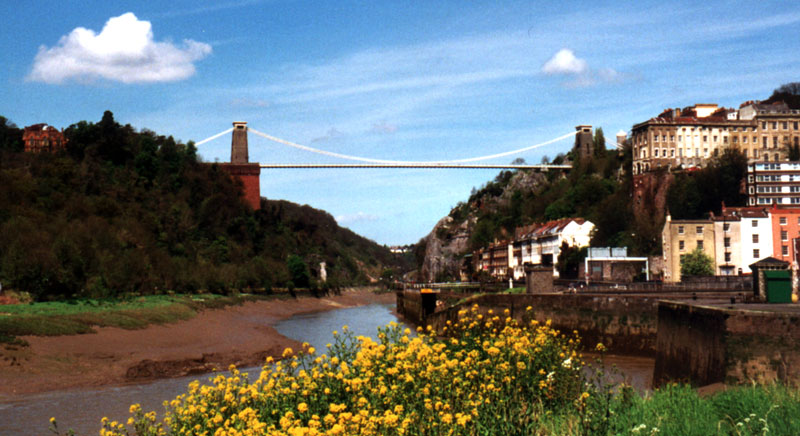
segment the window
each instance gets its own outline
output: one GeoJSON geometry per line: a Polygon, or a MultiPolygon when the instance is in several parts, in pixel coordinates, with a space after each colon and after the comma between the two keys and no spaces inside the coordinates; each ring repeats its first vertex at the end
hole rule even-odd
{"type": "Polygon", "coordinates": [[[708,142],[708,138],[707,135],[704,135],[703,138],[703,142],[708,142]]]}
{"type": "Polygon", "coordinates": [[[776,136],[774,136],[772,137],[773,141],[773,148],[777,148],[778,146],[778,137],[776,136]]]}
{"type": "Polygon", "coordinates": [[[724,240],[724,247],[726,247],[726,248],[731,246],[730,239],[730,237],[725,237],[724,240]]]}
{"type": "Polygon", "coordinates": [[[752,243],[759,243],[759,235],[757,234],[753,234],[752,237],[752,243]]]}
{"type": "Polygon", "coordinates": [[[788,122],[784,121],[783,123],[782,121],[782,129],[787,130],[788,128],[788,122]]]}
{"type": "Polygon", "coordinates": [[[725,253],[724,254],[724,259],[726,263],[732,262],[731,261],[731,253],[727,252],[725,253]]]}
{"type": "Polygon", "coordinates": [[[758,249],[754,249],[753,252],[753,258],[758,259],[760,258],[760,250],[758,249]]]}
{"type": "Polygon", "coordinates": [[[678,228],[678,234],[684,234],[684,227],[683,225],[679,225],[678,228]]]}
{"type": "Polygon", "coordinates": [[[780,225],[787,225],[787,217],[784,216],[779,218],[780,225]]]}
{"type": "Polygon", "coordinates": [[[701,240],[698,240],[697,243],[697,248],[702,250],[704,249],[703,242],[705,241],[701,240]]]}
{"type": "Polygon", "coordinates": [[[685,244],[683,240],[679,240],[679,250],[682,251],[685,249],[685,244]]]}
{"type": "Polygon", "coordinates": [[[781,230],[781,241],[788,241],[788,231],[784,230],[781,230]]]}
{"type": "Polygon", "coordinates": [[[796,120],[793,124],[793,128],[794,130],[798,130],[798,123],[796,120]]]}
{"type": "Polygon", "coordinates": [[[767,128],[767,122],[762,122],[762,130],[766,130],[767,128]]]}
{"type": "MultiPolygon", "coordinates": [[[[678,135],[678,142],[682,142],[682,135],[678,135]]],[[[796,126],[795,128],[797,128],[796,126]]]]}
{"type": "Polygon", "coordinates": [[[751,223],[752,223],[751,226],[755,228],[756,227],[758,226],[758,221],[756,220],[752,220],[751,223]]]}
{"type": "Polygon", "coordinates": [[[723,226],[723,231],[725,232],[729,232],[730,230],[730,223],[724,223],[723,226]]]}
{"type": "Polygon", "coordinates": [[[742,139],[742,143],[746,143],[745,144],[748,142],[748,138],[747,136],[743,136],[742,139]]]}
{"type": "Polygon", "coordinates": [[[768,146],[768,137],[764,136],[763,138],[762,136],[762,144],[764,148],[767,148],[768,146]]]}
{"type": "Polygon", "coordinates": [[[696,234],[701,235],[703,234],[703,227],[701,226],[697,226],[696,229],[696,234]]]}
{"type": "Polygon", "coordinates": [[[782,256],[787,256],[789,255],[788,250],[788,246],[786,245],[782,245],[782,256]]]}
{"type": "Polygon", "coordinates": [[[717,140],[717,135],[714,135],[713,138],[713,142],[715,142],[716,144],[717,140]]]}

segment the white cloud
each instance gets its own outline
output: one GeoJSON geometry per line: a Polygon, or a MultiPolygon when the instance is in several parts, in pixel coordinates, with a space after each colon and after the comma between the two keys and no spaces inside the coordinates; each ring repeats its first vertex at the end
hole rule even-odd
{"type": "Polygon", "coordinates": [[[369,214],[360,211],[354,214],[344,215],[340,215],[336,217],[337,223],[341,225],[350,224],[360,222],[367,222],[376,221],[380,218],[377,215],[369,214]]]}
{"type": "Polygon", "coordinates": [[[28,80],[57,84],[73,79],[84,82],[103,79],[125,83],[158,82],[176,81],[190,77],[196,72],[193,62],[208,56],[212,50],[211,45],[191,40],[184,40],[182,46],[177,46],[171,43],[154,41],[150,22],[138,19],[134,14],[129,12],[117,17],[113,17],[108,20],[99,34],[80,26],[61,38],[56,46],[49,48],[41,46],[35,58],[33,67],[28,80]]]}
{"type": "Polygon", "coordinates": [[[572,78],[562,84],[568,88],[579,88],[592,86],[601,83],[618,83],[626,80],[628,76],[613,69],[609,68],[592,69],[584,59],[576,57],[572,50],[564,48],[559,51],[542,66],[541,71],[548,75],[565,75],[572,78]]]}
{"type": "Polygon", "coordinates": [[[556,53],[556,54],[543,65],[542,72],[549,75],[560,74],[580,74],[584,73],[588,70],[588,66],[585,60],[576,57],[573,51],[565,48],[556,53]]]}

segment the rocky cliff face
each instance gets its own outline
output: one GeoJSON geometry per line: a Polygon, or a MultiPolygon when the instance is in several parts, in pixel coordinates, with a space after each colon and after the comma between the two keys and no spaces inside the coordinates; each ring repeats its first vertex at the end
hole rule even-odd
{"type": "Polygon", "coordinates": [[[463,261],[462,256],[469,252],[469,240],[472,228],[477,220],[476,216],[471,216],[462,222],[454,225],[454,219],[450,216],[446,216],[439,221],[431,232],[424,239],[426,245],[425,258],[421,270],[422,281],[435,281],[448,278],[459,279],[463,261]]]}
{"type": "Polygon", "coordinates": [[[527,193],[536,191],[546,180],[546,176],[542,173],[527,171],[517,171],[512,173],[508,172],[501,173],[498,177],[473,194],[467,203],[458,204],[449,215],[441,219],[423,240],[426,248],[424,260],[420,272],[421,281],[432,281],[454,279],[459,280],[465,262],[464,255],[471,253],[470,239],[477,223],[479,214],[491,214],[503,207],[507,207],[515,192],[527,193]]]}

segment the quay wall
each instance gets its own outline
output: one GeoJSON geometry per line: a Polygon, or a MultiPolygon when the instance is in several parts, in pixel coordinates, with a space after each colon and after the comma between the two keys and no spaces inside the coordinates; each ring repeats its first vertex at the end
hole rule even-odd
{"type": "Polygon", "coordinates": [[[764,305],[704,306],[678,302],[661,302],[658,311],[658,324],[656,361],[654,373],[654,384],[658,386],[668,381],[683,381],[698,386],[720,383],[734,384],[751,382],[766,383],[777,381],[792,383],[800,383],[800,311],[794,310],[792,306],[764,305]]]}
{"type": "MultiPolygon", "coordinates": [[[[518,320],[526,320],[535,319],[541,322],[551,321],[553,327],[567,334],[577,331],[587,349],[593,349],[598,342],[603,343],[612,353],[651,356],[655,354],[658,299],[654,297],[606,296],[571,294],[504,294],[502,295],[484,295],[471,298],[468,303],[428,314],[424,319],[424,324],[430,325],[440,331],[450,319],[451,323],[457,320],[459,310],[477,303],[480,312],[485,313],[489,310],[501,314],[508,308],[510,316],[518,320]],[[525,311],[529,305],[531,310],[525,311]]],[[[417,318],[419,313],[413,303],[401,303],[398,299],[398,312],[411,321],[417,318]],[[409,306],[410,312],[403,311],[409,306]]]]}

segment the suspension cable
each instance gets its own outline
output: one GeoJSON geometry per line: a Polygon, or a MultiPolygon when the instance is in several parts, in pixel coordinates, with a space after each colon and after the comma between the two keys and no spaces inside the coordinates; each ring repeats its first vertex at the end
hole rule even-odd
{"type": "Polygon", "coordinates": [[[233,128],[230,128],[226,130],[210,137],[203,140],[195,143],[195,146],[198,146],[213,140],[217,138],[233,131],[233,128]]]}
{"type": "Polygon", "coordinates": [[[464,159],[441,161],[408,161],[386,160],[361,157],[332,152],[311,147],[299,144],[269,135],[248,127],[248,130],[269,140],[302,150],[338,158],[363,162],[381,164],[433,164],[440,163],[444,164],[465,163],[491,159],[510,155],[531,150],[537,148],[554,143],[575,135],[577,132],[572,132],[547,141],[530,146],[506,152],[490,155],[464,159]]]}

